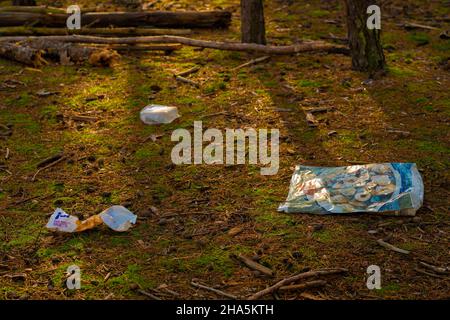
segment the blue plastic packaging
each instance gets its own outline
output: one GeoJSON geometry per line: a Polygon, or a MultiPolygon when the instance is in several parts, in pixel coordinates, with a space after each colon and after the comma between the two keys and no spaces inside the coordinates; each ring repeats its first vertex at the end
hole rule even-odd
{"type": "Polygon", "coordinates": [[[359,165],[344,167],[321,167],[297,166],[291,180],[290,188],[287,200],[277,209],[282,212],[291,213],[337,214],[358,212],[389,213],[401,215],[414,215],[423,203],[424,188],[421,176],[414,163],[384,163],[378,164],[359,165]]]}

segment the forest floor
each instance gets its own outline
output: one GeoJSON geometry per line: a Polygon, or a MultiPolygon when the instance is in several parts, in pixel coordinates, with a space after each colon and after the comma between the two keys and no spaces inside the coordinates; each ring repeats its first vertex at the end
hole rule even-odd
{"type": "MultiPolygon", "coordinates": [[[[447,1],[393,1],[382,10],[383,41],[390,73],[370,82],[364,74],[352,71],[350,57],[333,54],[304,54],[272,57],[269,61],[235,71],[235,67],[258,55],[186,47],[169,55],[158,53],[124,54],[116,65],[110,68],[50,65],[38,70],[0,59],[0,124],[12,126],[12,135],[0,142],[0,299],[147,299],[134,289],[138,286],[165,299],[218,299],[222,296],[190,286],[192,279],[244,298],[283,278],[309,268],[344,267],[349,274],[332,277],[325,287],[307,290],[308,296],[296,291],[279,293],[279,299],[450,299],[450,282],[448,276],[431,276],[417,271],[419,259],[438,266],[449,266],[450,114],[449,40],[439,39],[440,30],[407,31],[398,24],[409,21],[449,28],[440,18],[448,17],[449,7],[447,1]],[[294,165],[343,166],[358,163],[416,162],[423,177],[425,186],[425,202],[415,218],[391,217],[369,214],[323,216],[279,213],[276,208],[286,198],[294,165]],[[172,148],[171,133],[176,128],[193,129],[193,121],[203,121],[203,128],[280,128],[280,170],[276,176],[261,176],[258,166],[173,165],[170,156],[172,148]],[[114,204],[123,204],[139,216],[138,223],[127,233],[117,233],[104,227],[77,234],[53,234],[44,228],[49,216],[58,206],[82,219],[98,213],[114,204]],[[139,120],[139,111],[149,103],[178,106],[181,117],[170,125],[146,126],[139,120]],[[275,278],[262,278],[232,258],[237,253],[259,256],[259,261],[276,272],[275,278]],[[76,264],[81,268],[82,290],[67,290],[65,284],[66,267],[76,264]],[[333,106],[334,110],[318,115],[319,127],[308,127],[302,107],[333,106]],[[382,290],[370,290],[366,288],[367,266],[379,265],[382,273],[382,290]],[[41,172],[31,181],[40,161],[61,151],[70,156],[67,160],[41,172]],[[176,82],[172,74],[199,65],[201,71],[189,77],[201,84],[200,88],[176,82]],[[375,241],[386,236],[393,245],[411,251],[411,255],[403,255],[380,246],[375,241]],[[75,122],[70,119],[74,114],[94,117],[99,121],[75,122]],[[44,97],[38,94],[42,89],[56,94],[44,97]],[[390,133],[392,129],[410,132],[405,134],[390,133]],[[169,295],[164,287],[180,294],[169,295]]],[[[330,35],[346,37],[345,16],[342,1],[298,1],[266,1],[268,43],[280,45],[330,35]]],[[[196,30],[192,37],[215,40],[239,40],[239,0],[161,1],[153,7],[168,10],[224,8],[234,11],[230,30],[196,30]]],[[[67,1],[46,1],[52,5],[69,5],[67,1]]]]}

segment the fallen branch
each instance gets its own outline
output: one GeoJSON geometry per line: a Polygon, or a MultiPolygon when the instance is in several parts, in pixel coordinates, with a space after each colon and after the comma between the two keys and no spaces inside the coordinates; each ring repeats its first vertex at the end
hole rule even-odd
{"type": "Polygon", "coordinates": [[[192,68],[181,72],[177,74],[176,75],[176,76],[185,77],[192,74],[197,73],[200,69],[200,67],[196,66],[192,68]]]}
{"type": "Polygon", "coordinates": [[[0,36],[54,36],[56,35],[61,36],[74,34],[79,35],[113,36],[145,36],[168,35],[188,35],[192,33],[191,29],[166,29],[144,28],[86,28],[70,30],[65,28],[56,28],[34,27],[26,27],[21,26],[17,27],[0,27],[0,36]]]}
{"type": "Polygon", "coordinates": [[[98,118],[89,116],[75,115],[70,116],[70,117],[73,121],[86,122],[94,122],[98,121],[98,118]]]}
{"type": "Polygon", "coordinates": [[[203,285],[192,281],[191,284],[192,286],[210,291],[215,293],[226,297],[235,300],[239,299],[238,298],[237,296],[224,292],[220,290],[203,285]]]}
{"type": "Polygon", "coordinates": [[[148,292],[141,289],[137,289],[137,292],[154,300],[161,300],[160,298],[148,292]]]}
{"type": "Polygon", "coordinates": [[[278,282],[274,285],[258,292],[249,297],[249,300],[255,300],[278,290],[282,287],[294,282],[300,280],[317,276],[344,273],[348,272],[348,269],[339,268],[334,269],[325,269],[321,270],[304,272],[288,278],[286,278],[278,282]]]}
{"type": "Polygon", "coordinates": [[[42,171],[54,166],[59,163],[66,159],[68,157],[63,156],[55,161],[37,170],[35,174],[33,176],[31,180],[33,183],[35,180],[37,175],[42,171]]]}
{"type": "Polygon", "coordinates": [[[18,37],[1,37],[0,42],[16,42],[30,40],[55,41],[59,42],[76,43],[109,44],[107,45],[118,44],[126,44],[131,45],[151,43],[179,43],[189,46],[224,50],[235,51],[259,52],[269,54],[291,54],[307,52],[325,52],[332,53],[349,54],[349,49],[345,46],[336,45],[320,41],[306,41],[294,45],[282,46],[264,45],[249,43],[225,42],[220,42],[194,39],[177,36],[159,36],[137,37],[113,38],[106,38],[90,36],[76,35],[69,35],[67,36],[18,37]]]}
{"type": "MultiPolygon", "coordinates": [[[[83,26],[95,24],[98,27],[133,27],[146,26],[168,28],[227,28],[231,23],[231,12],[225,11],[181,11],[177,12],[163,11],[152,11],[150,12],[94,12],[81,14],[81,23],[83,26]]],[[[59,13],[51,14],[39,12],[19,12],[0,12],[0,26],[21,26],[33,23],[37,26],[58,27],[66,28],[66,21],[69,16],[67,13],[59,13]]]]}
{"type": "Polygon", "coordinates": [[[410,252],[411,251],[404,250],[397,247],[384,241],[381,239],[377,240],[377,242],[379,245],[383,247],[399,253],[405,254],[409,254],[410,252]]]}
{"type": "Polygon", "coordinates": [[[192,85],[193,86],[197,88],[201,87],[200,86],[198,83],[187,78],[180,76],[175,76],[175,78],[177,81],[192,85]]]}
{"type": "Polygon", "coordinates": [[[407,22],[402,24],[402,26],[407,30],[421,29],[430,30],[439,30],[438,28],[425,25],[409,22],[407,22]]]}
{"type": "Polygon", "coordinates": [[[35,67],[39,67],[48,63],[43,59],[42,54],[43,56],[43,51],[38,49],[29,47],[14,43],[0,43],[0,57],[10,60],[18,62],[35,67]]]}
{"type": "MultiPolygon", "coordinates": [[[[52,14],[66,14],[66,10],[59,8],[43,6],[6,6],[4,7],[0,7],[0,12],[22,12],[33,13],[52,14]]],[[[87,12],[87,9],[83,8],[83,12],[87,12]]]]}
{"type": "Polygon", "coordinates": [[[270,56],[263,56],[249,61],[234,68],[231,70],[235,71],[248,66],[253,65],[258,63],[263,62],[270,59],[270,56]]]}
{"type": "Polygon", "coordinates": [[[62,157],[63,157],[63,153],[61,152],[57,154],[56,154],[41,161],[35,166],[38,168],[40,168],[45,166],[58,160],[62,157]]]}
{"type": "Polygon", "coordinates": [[[417,268],[413,269],[417,272],[433,277],[438,278],[448,279],[448,277],[444,276],[445,275],[431,273],[427,271],[417,268]]]}
{"type": "Polygon", "coordinates": [[[248,267],[261,273],[268,276],[274,276],[274,272],[270,269],[256,262],[241,254],[237,255],[233,255],[233,257],[237,259],[243,263],[248,267]]]}
{"type": "Polygon", "coordinates": [[[448,268],[439,267],[432,265],[429,264],[422,261],[420,261],[419,264],[439,274],[449,275],[448,274],[450,273],[450,269],[448,268]]]}
{"type": "Polygon", "coordinates": [[[334,106],[324,106],[326,107],[309,108],[304,108],[303,110],[306,112],[312,113],[316,113],[327,112],[334,109],[334,106]]]}
{"type": "Polygon", "coordinates": [[[119,57],[118,53],[112,50],[105,48],[74,45],[69,43],[40,40],[38,41],[34,41],[23,43],[44,51],[47,57],[48,56],[56,57],[63,64],[69,63],[71,62],[76,63],[88,61],[93,65],[102,66],[111,66],[119,57]]]}
{"type": "Polygon", "coordinates": [[[183,47],[181,44],[150,44],[152,45],[136,46],[122,46],[120,45],[110,46],[107,48],[117,51],[163,51],[167,53],[170,53],[174,51],[179,50],[183,47]]]}
{"type": "Polygon", "coordinates": [[[323,280],[316,280],[314,281],[306,282],[302,284],[285,286],[280,287],[279,290],[283,291],[298,290],[302,290],[315,287],[319,287],[323,286],[327,284],[327,282],[323,280]]]}

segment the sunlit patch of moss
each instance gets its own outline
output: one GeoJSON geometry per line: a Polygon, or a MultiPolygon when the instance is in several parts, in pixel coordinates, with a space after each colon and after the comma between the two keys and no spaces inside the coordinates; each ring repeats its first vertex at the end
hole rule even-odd
{"type": "Polygon", "coordinates": [[[136,284],[144,288],[150,288],[155,286],[155,284],[152,280],[143,277],[142,272],[142,267],[136,264],[130,264],[122,275],[116,277],[112,277],[108,282],[108,286],[117,287],[128,290],[129,286],[132,284],[136,284]]]}
{"type": "Polygon", "coordinates": [[[195,268],[197,274],[203,274],[207,270],[223,274],[226,277],[231,277],[233,273],[235,268],[235,264],[229,256],[229,251],[221,249],[217,247],[212,247],[207,250],[203,252],[201,256],[194,259],[193,261],[193,265],[195,268]]]}
{"type": "Polygon", "coordinates": [[[416,75],[416,72],[412,70],[407,68],[390,65],[388,68],[389,74],[390,74],[397,77],[411,77],[416,75]]]}
{"type": "Polygon", "coordinates": [[[226,88],[226,84],[224,81],[218,80],[220,81],[215,81],[207,85],[203,90],[205,94],[213,94],[220,90],[225,90],[226,88]]]}
{"type": "Polygon", "coordinates": [[[6,247],[23,248],[33,244],[37,241],[38,237],[42,232],[43,225],[36,221],[36,219],[31,219],[29,216],[28,219],[25,219],[16,224],[11,223],[11,226],[14,226],[14,233],[10,233],[11,239],[10,241],[6,243],[6,247]]]}
{"type": "Polygon", "coordinates": [[[305,88],[305,87],[307,88],[312,87],[316,88],[321,86],[322,84],[321,82],[310,80],[308,80],[302,79],[297,82],[298,87],[299,86],[305,88]]]}

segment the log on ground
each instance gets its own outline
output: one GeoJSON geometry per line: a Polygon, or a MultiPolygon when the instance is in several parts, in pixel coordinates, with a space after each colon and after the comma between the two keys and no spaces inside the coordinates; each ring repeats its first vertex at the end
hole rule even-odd
{"type": "MultiPolygon", "coordinates": [[[[231,12],[225,11],[185,11],[179,12],[157,11],[151,12],[97,12],[85,13],[81,15],[81,26],[89,25],[91,27],[138,27],[142,26],[166,28],[228,28],[231,22],[231,12]]],[[[26,12],[0,12],[0,27],[13,26],[24,26],[31,25],[35,26],[58,27],[65,28],[68,14],[53,14],[26,12]]]]}
{"type": "Polygon", "coordinates": [[[0,36],[48,36],[57,35],[61,36],[73,34],[84,35],[109,36],[143,36],[166,35],[188,35],[193,32],[189,29],[171,29],[149,28],[86,28],[71,30],[64,28],[27,27],[20,27],[0,27],[0,36]]]}
{"type": "Polygon", "coordinates": [[[223,42],[200,40],[177,36],[159,36],[137,37],[113,38],[108,38],[78,35],[71,35],[69,36],[53,36],[31,37],[0,37],[0,43],[6,41],[13,42],[39,39],[43,40],[74,43],[111,44],[125,44],[130,45],[154,43],[177,43],[189,46],[216,49],[220,50],[237,51],[256,52],[268,54],[291,54],[307,52],[323,52],[345,54],[349,55],[349,50],[347,46],[336,45],[321,41],[305,41],[295,45],[279,46],[254,44],[231,42],[223,42]]]}

